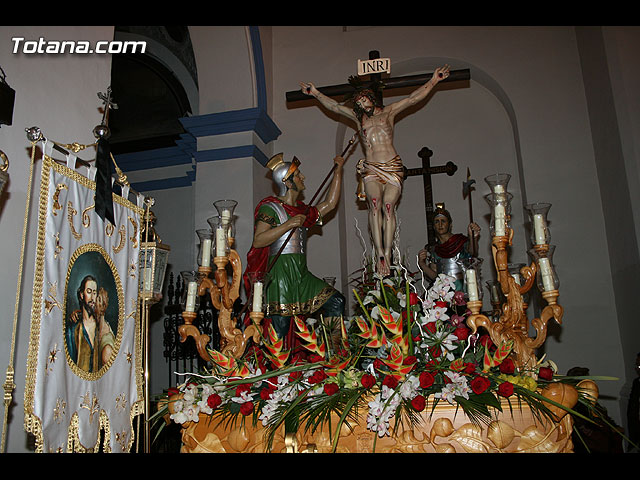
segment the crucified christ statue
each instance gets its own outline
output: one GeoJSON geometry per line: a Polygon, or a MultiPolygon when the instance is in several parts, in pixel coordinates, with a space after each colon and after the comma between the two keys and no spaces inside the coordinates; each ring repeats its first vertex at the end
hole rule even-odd
{"type": "Polygon", "coordinates": [[[416,89],[407,97],[386,106],[379,103],[373,90],[367,88],[356,91],[353,98],[353,107],[349,107],[323,94],[311,83],[300,82],[302,92],[316,98],[327,109],[350,119],[356,122],[361,141],[365,151],[365,158],[358,162],[357,171],[364,180],[364,184],[369,214],[368,219],[376,257],[376,272],[383,276],[390,275],[391,252],[396,226],[396,206],[401,194],[404,173],[401,159],[393,145],[394,124],[396,115],[408,107],[416,104],[425,98],[437,83],[449,77],[449,66],[446,65],[435,70],[430,80],[416,89]]]}

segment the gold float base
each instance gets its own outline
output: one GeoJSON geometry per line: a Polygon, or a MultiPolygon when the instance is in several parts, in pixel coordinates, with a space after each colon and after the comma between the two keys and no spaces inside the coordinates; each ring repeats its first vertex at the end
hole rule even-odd
{"type": "MultiPolygon", "coordinates": [[[[366,428],[366,411],[361,411],[360,424],[342,425],[335,453],[547,453],[573,453],[573,443],[571,438],[573,423],[571,415],[565,415],[556,423],[535,415],[527,405],[518,405],[502,400],[502,410],[487,424],[473,424],[462,411],[454,406],[440,403],[432,410],[431,400],[420,415],[421,421],[415,425],[399,425],[394,435],[376,438],[377,434],[366,428]]],[[[269,451],[264,438],[266,431],[260,423],[254,427],[249,416],[232,427],[201,414],[199,422],[184,423],[182,431],[182,453],[329,453],[334,452],[332,438],[338,421],[336,416],[332,421],[334,432],[325,425],[314,432],[304,432],[302,427],[297,434],[284,435],[284,427],[276,433],[269,451]]],[[[395,423],[392,417],[391,426],[395,423]]]]}

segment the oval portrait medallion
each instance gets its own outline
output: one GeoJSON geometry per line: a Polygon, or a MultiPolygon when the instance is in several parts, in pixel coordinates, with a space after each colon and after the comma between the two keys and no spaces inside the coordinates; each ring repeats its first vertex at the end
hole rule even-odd
{"type": "Polygon", "coordinates": [[[65,287],[65,302],[63,323],[67,361],[74,372],[81,377],[89,380],[99,378],[109,369],[117,354],[122,337],[123,299],[122,285],[116,268],[111,259],[103,248],[96,244],[87,244],[76,250],[70,259],[65,287]]]}

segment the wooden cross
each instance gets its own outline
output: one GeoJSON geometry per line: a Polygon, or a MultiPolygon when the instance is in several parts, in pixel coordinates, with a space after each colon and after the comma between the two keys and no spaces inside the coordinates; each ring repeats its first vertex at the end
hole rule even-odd
{"type": "Polygon", "coordinates": [[[408,177],[422,175],[423,179],[424,189],[425,208],[427,228],[427,244],[431,246],[435,243],[435,232],[433,226],[434,209],[432,187],[431,175],[435,174],[444,173],[451,177],[457,171],[457,167],[451,160],[444,165],[432,167],[430,162],[433,152],[428,147],[424,147],[418,152],[418,156],[422,159],[422,167],[409,169],[404,167],[405,180],[408,177]]]}
{"type": "MultiPolygon", "coordinates": [[[[384,87],[382,91],[385,92],[390,90],[408,87],[416,87],[422,85],[431,79],[432,73],[423,74],[395,77],[391,77],[383,79],[381,74],[371,74],[369,82],[362,82],[363,87],[372,86],[375,82],[380,81],[384,87]]],[[[357,89],[353,85],[349,83],[335,85],[316,88],[327,97],[343,96],[352,93],[357,89]]],[[[440,81],[441,83],[465,80],[470,80],[470,69],[451,70],[448,77],[440,81]]],[[[286,92],[285,96],[287,102],[293,102],[309,100],[311,98],[299,90],[286,92]]],[[[379,52],[374,50],[369,52],[369,60],[379,58],[379,52]]]]}

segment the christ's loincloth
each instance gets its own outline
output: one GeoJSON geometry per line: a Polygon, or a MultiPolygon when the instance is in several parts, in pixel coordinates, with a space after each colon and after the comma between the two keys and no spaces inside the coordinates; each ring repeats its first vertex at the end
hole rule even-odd
{"type": "Polygon", "coordinates": [[[404,176],[404,170],[400,156],[398,155],[387,162],[370,162],[363,158],[359,163],[359,166],[364,182],[375,181],[384,184],[388,183],[402,189],[402,185],[404,176]]]}

